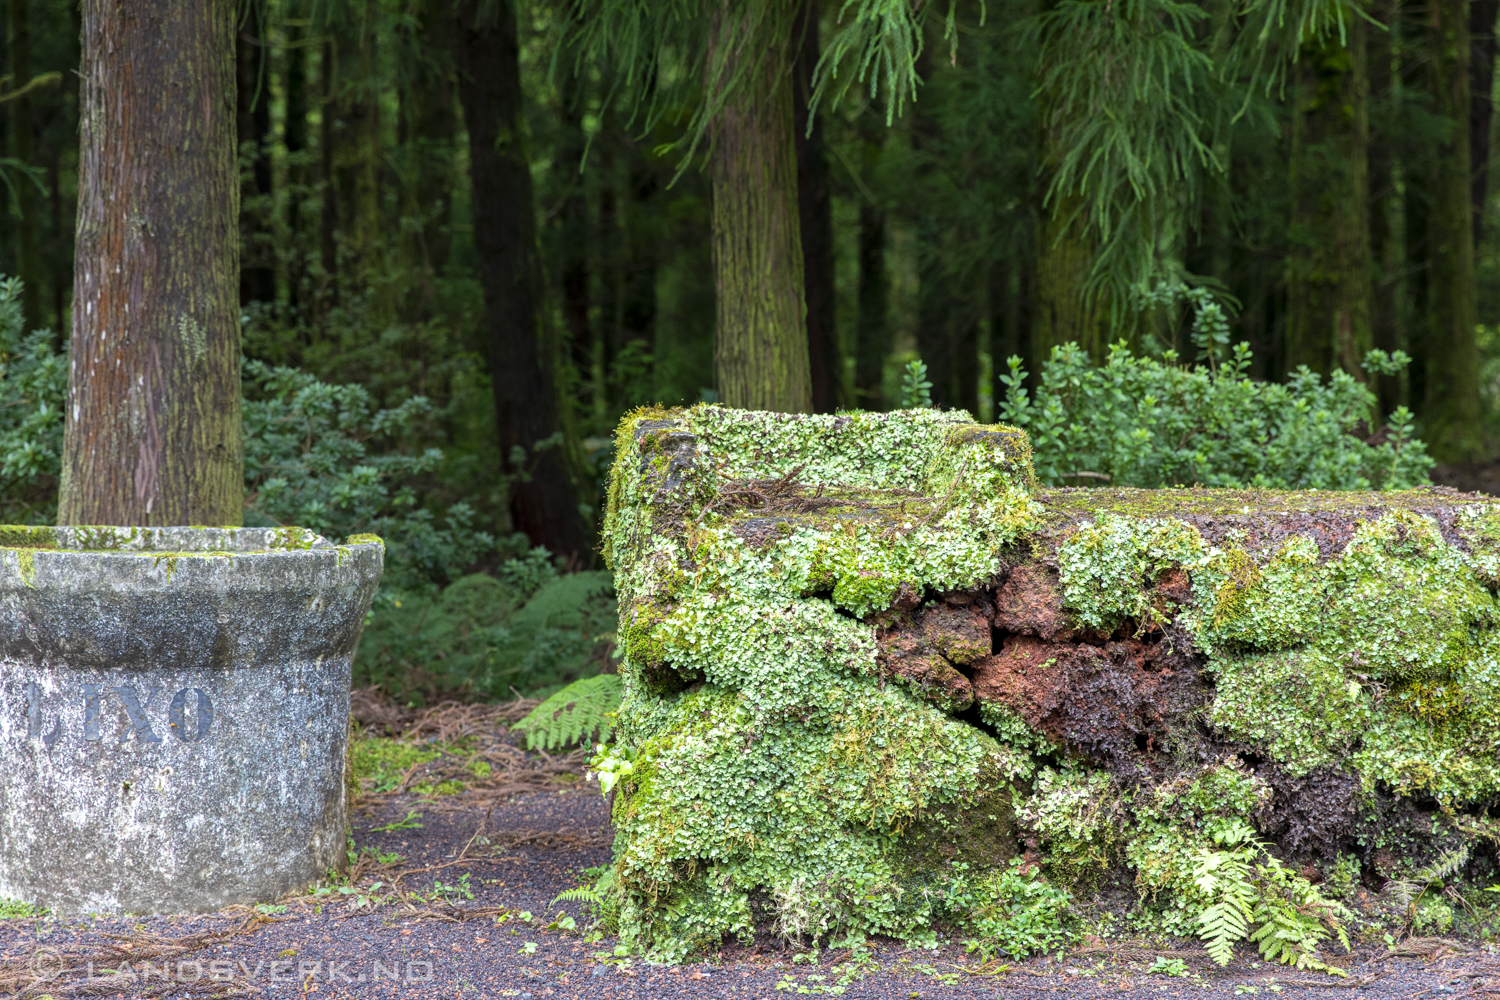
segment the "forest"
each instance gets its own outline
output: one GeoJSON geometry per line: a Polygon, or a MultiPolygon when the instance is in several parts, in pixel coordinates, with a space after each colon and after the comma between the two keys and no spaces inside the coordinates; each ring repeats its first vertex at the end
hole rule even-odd
{"type": "MultiPolygon", "coordinates": [[[[1200,0],[725,0],[246,0],[239,5],[235,59],[247,524],[300,524],[336,537],[373,529],[391,543],[386,580],[360,661],[366,676],[413,692],[539,690],[598,665],[612,610],[596,538],[616,424],[636,406],[709,403],[804,412],[937,406],[1026,427],[1048,483],[1359,488],[1425,484],[1431,469],[1482,468],[1500,448],[1500,202],[1490,183],[1498,0],[1200,0]]],[[[7,0],[0,33],[0,413],[0,522],[51,523],[56,517],[79,190],[80,10],[70,0],[7,0]]]]}

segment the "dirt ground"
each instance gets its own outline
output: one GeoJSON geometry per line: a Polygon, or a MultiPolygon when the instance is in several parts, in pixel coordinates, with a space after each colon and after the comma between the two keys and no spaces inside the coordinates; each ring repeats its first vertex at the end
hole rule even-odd
{"type": "Polygon", "coordinates": [[[1111,943],[1021,963],[980,965],[955,946],[928,952],[885,942],[861,961],[844,952],[824,953],[816,965],[800,963],[782,946],[730,950],[698,963],[665,969],[613,956],[614,940],[585,941],[579,904],[552,902],[559,893],[578,884],[582,870],[608,862],[610,834],[597,786],[577,780],[497,798],[484,789],[427,798],[403,792],[368,798],[353,827],[361,858],[349,893],[337,888],[258,909],[236,908],[213,915],[61,920],[28,918],[0,920],[0,997],[385,997],[418,998],[498,997],[623,1000],[666,998],[774,998],[787,995],[840,995],[852,998],[1202,998],[1256,995],[1266,998],[1500,998],[1500,955],[1437,939],[1413,941],[1396,954],[1365,952],[1339,959],[1350,975],[1345,980],[1255,963],[1247,956],[1220,971],[1198,949],[1166,953],[1182,960],[1184,977],[1149,973],[1159,952],[1111,943]]]}

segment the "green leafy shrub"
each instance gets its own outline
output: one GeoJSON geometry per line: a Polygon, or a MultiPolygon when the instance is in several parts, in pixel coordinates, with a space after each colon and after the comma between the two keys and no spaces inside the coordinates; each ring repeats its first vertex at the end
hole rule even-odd
{"type": "Polygon", "coordinates": [[[527,557],[503,563],[499,575],[470,574],[439,591],[391,591],[384,594],[364,632],[355,664],[355,684],[377,684],[398,700],[427,702],[441,695],[461,694],[505,698],[513,691],[542,696],[573,680],[600,672],[612,650],[616,615],[612,578],[604,571],[537,577],[536,564],[549,561],[544,550],[533,550],[527,557]],[[516,580],[536,582],[534,591],[517,585],[516,580]]]}
{"type": "Polygon", "coordinates": [[[54,523],[56,512],[56,483],[59,472],[63,429],[63,406],[67,381],[66,355],[55,353],[51,330],[25,331],[20,299],[23,286],[19,279],[0,277],[0,523],[54,523]]]}
{"type": "Polygon", "coordinates": [[[556,692],[512,728],[527,734],[527,749],[553,750],[587,741],[608,742],[614,730],[614,714],[620,705],[622,696],[621,678],[616,674],[602,674],[576,681],[556,692]]]}
{"type": "Polygon", "coordinates": [[[979,876],[970,875],[968,864],[954,861],[941,908],[948,918],[971,935],[965,943],[969,952],[978,952],[986,962],[999,954],[1022,960],[1032,954],[1050,951],[1068,944],[1074,939],[1069,911],[1072,898],[1069,892],[1050,883],[1038,873],[1025,871],[1021,859],[1013,859],[1008,867],[987,872],[979,876]]]}
{"type": "Polygon", "coordinates": [[[495,550],[494,537],[472,527],[474,512],[466,503],[455,503],[442,512],[442,523],[420,500],[421,487],[440,467],[445,456],[439,448],[407,449],[402,444],[431,408],[425,397],[413,397],[394,409],[377,409],[364,386],[329,384],[299,370],[246,359],[243,368],[246,393],[244,409],[246,500],[246,525],[296,524],[335,538],[366,532],[381,535],[387,546],[386,587],[408,590],[446,583],[495,550]]]}
{"type": "MultiPolygon", "coordinates": [[[[1034,397],[1024,386],[1027,376],[1018,357],[1009,358],[1000,418],[1029,432],[1037,477],[1049,485],[1109,485],[1154,488],[1175,485],[1288,489],[1397,489],[1426,484],[1432,461],[1414,431],[1414,417],[1402,406],[1392,414],[1382,437],[1360,438],[1360,430],[1378,423],[1375,397],[1366,385],[1342,370],[1325,379],[1302,367],[1283,384],[1253,381],[1247,375],[1251,359],[1248,344],[1237,344],[1226,361],[1217,361],[1218,340],[1228,338],[1209,315],[1199,336],[1210,366],[1179,364],[1176,352],[1166,351],[1161,360],[1133,355],[1122,342],[1111,347],[1105,364],[1096,367],[1076,344],[1058,345],[1043,370],[1034,397]]],[[[1376,351],[1367,356],[1366,368],[1385,375],[1400,370],[1409,359],[1376,351]]]]}

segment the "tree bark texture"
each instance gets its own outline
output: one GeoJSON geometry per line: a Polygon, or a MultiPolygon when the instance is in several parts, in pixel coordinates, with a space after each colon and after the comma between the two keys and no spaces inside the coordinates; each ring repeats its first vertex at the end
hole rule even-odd
{"type": "Polygon", "coordinates": [[[185,4],[167,0],[86,0],[83,4],[79,179],[71,358],[58,516],[60,524],[167,525],[240,525],[243,511],[239,307],[238,187],[235,165],[235,4],[230,0],[185,4]]]}
{"type": "Polygon", "coordinates": [[[1364,354],[1373,346],[1370,313],[1372,263],[1369,224],[1369,136],[1365,22],[1356,18],[1347,27],[1347,48],[1335,37],[1320,45],[1305,45],[1296,66],[1299,78],[1294,100],[1289,184],[1292,197],[1289,237],[1286,366],[1289,371],[1303,365],[1324,375],[1338,368],[1362,378],[1364,354]]]}
{"type": "Polygon", "coordinates": [[[1043,207],[1037,249],[1035,311],[1033,317],[1031,356],[1032,372],[1039,373],[1050,358],[1054,347],[1075,341],[1097,361],[1102,359],[1108,337],[1106,320],[1107,308],[1085,294],[1084,286],[1094,258],[1093,242],[1087,235],[1082,219],[1077,198],[1061,198],[1053,207],[1043,207]]]}
{"type": "MultiPolygon", "coordinates": [[[[799,217],[792,78],[787,59],[787,39],[767,39],[765,54],[741,70],[741,80],[715,123],[711,168],[712,206],[712,253],[716,284],[715,369],[721,401],[732,407],[806,414],[813,406],[805,311],[804,266],[799,217]]],[[[746,15],[727,1],[719,12],[714,34],[725,37],[726,18],[746,15]]]]}
{"type": "Polygon", "coordinates": [[[542,296],[543,282],[526,139],[515,7],[507,0],[496,3],[465,0],[457,5],[458,23],[456,38],[460,96],[469,137],[473,231],[484,298],[489,360],[503,469],[512,479],[510,507],[514,528],[525,533],[531,541],[572,562],[590,562],[592,546],[591,533],[583,518],[565,444],[557,444],[562,426],[557,378],[558,346],[544,322],[542,296]]]}
{"type": "Polygon", "coordinates": [[[796,143],[800,232],[803,251],[804,288],[813,412],[833,413],[843,396],[843,363],[836,327],[834,274],[835,260],[829,171],[820,118],[814,114],[809,132],[809,108],[814,72],[819,56],[818,11],[816,0],[804,0],[794,30],[794,42],[798,45],[795,67],[794,111],[794,134],[796,143]]]}
{"type": "Polygon", "coordinates": [[[325,120],[332,114],[336,121],[329,135],[332,141],[332,182],[337,191],[337,231],[352,256],[349,267],[339,260],[339,274],[348,294],[359,294],[373,287],[376,316],[390,316],[393,309],[388,285],[381,281],[383,268],[380,256],[385,227],[381,209],[380,176],[382,165],[380,82],[376,24],[379,14],[376,0],[365,0],[363,12],[351,11],[351,18],[334,33],[333,52],[340,81],[337,101],[323,112],[325,120]]]}
{"type": "Polygon", "coordinates": [[[1430,189],[1430,211],[1427,234],[1429,250],[1427,367],[1424,391],[1425,435],[1432,454],[1441,462],[1478,460],[1482,447],[1479,422],[1478,355],[1475,334],[1476,302],[1469,135],[1467,125],[1470,106],[1468,0],[1433,0],[1428,6],[1432,48],[1430,66],[1435,111],[1453,124],[1447,141],[1434,151],[1430,189]]]}

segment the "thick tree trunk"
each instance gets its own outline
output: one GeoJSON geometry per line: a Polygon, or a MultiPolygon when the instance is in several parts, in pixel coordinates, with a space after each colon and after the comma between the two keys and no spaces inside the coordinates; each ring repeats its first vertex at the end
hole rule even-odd
{"type": "MultiPolygon", "coordinates": [[[[287,199],[287,231],[298,234],[302,228],[301,207],[304,199],[303,188],[308,182],[309,174],[305,161],[308,144],[308,124],[307,31],[302,25],[287,26],[289,46],[285,53],[286,98],[284,129],[284,141],[290,161],[287,171],[287,181],[294,194],[287,199]]],[[[303,257],[294,265],[286,265],[286,281],[289,303],[294,309],[301,303],[300,290],[308,262],[303,257]]]]}
{"type": "MultiPolygon", "coordinates": [[[[567,330],[570,359],[580,378],[589,379],[595,371],[595,341],[591,318],[590,273],[589,265],[592,218],[583,168],[587,145],[583,124],[582,83],[576,74],[569,74],[563,79],[561,136],[557,158],[562,182],[568,191],[562,202],[558,223],[562,231],[561,306],[567,330]]],[[[600,398],[601,386],[595,384],[594,389],[596,413],[604,399],[600,398]]]]}
{"type": "Polygon", "coordinates": [[[1467,0],[1432,0],[1428,7],[1432,34],[1431,68],[1435,111],[1454,124],[1447,141],[1434,150],[1430,188],[1428,303],[1429,329],[1425,394],[1426,439],[1433,455],[1444,463],[1479,459],[1482,445],[1479,423],[1478,358],[1475,335],[1476,301],[1468,114],[1470,110],[1468,8],[1467,0]]]}
{"type": "Polygon", "coordinates": [[[441,274],[449,261],[453,152],[457,124],[452,91],[446,65],[447,56],[453,49],[454,20],[448,0],[427,0],[421,8],[421,18],[409,45],[424,57],[414,69],[412,85],[402,97],[402,133],[409,154],[403,214],[421,219],[421,226],[403,234],[404,256],[433,274],[441,274]]]}
{"type": "Polygon", "coordinates": [[[1289,182],[1293,201],[1289,235],[1288,284],[1287,368],[1292,371],[1301,365],[1325,374],[1340,368],[1363,379],[1362,358],[1373,345],[1370,316],[1372,262],[1369,229],[1369,141],[1365,22],[1355,18],[1347,28],[1348,48],[1334,38],[1319,46],[1305,46],[1295,69],[1300,78],[1293,115],[1289,182]]]}
{"type": "Polygon", "coordinates": [[[543,312],[543,288],[520,77],[516,13],[509,0],[487,5],[480,0],[464,0],[456,5],[459,89],[469,141],[473,231],[484,298],[490,369],[504,472],[513,477],[510,507],[514,525],[533,541],[576,564],[591,562],[592,542],[569,465],[556,379],[557,343],[548,333],[543,312]]]}
{"type": "Polygon", "coordinates": [[[1483,234],[1483,211],[1487,194],[1490,159],[1490,138],[1493,109],[1492,93],[1497,52],[1496,24],[1500,11],[1500,0],[1471,0],[1469,15],[1471,51],[1470,60],[1470,105],[1469,124],[1471,155],[1471,201],[1473,217],[1473,241],[1477,253],[1483,234]]]}
{"type": "Polygon", "coordinates": [[[1040,373],[1055,347],[1074,341],[1097,360],[1103,357],[1108,337],[1106,318],[1108,308],[1085,294],[1085,283],[1094,260],[1094,245],[1085,232],[1081,216],[1073,218],[1079,207],[1077,199],[1065,198],[1051,208],[1044,207],[1038,235],[1035,296],[1031,344],[1031,372],[1040,373]]]}
{"type": "MultiPolygon", "coordinates": [[[[242,198],[247,200],[270,196],[272,192],[272,167],[268,145],[271,135],[271,84],[261,4],[252,2],[246,8],[244,21],[236,35],[237,103],[237,132],[238,154],[250,156],[251,169],[242,190],[242,198]]],[[[239,294],[242,305],[252,301],[275,302],[274,250],[270,243],[268,207],[256,203],[254,211],[244,212],[240,222],[242,234],[242,262],[239,294]]]]}
{"type": "MultiPolygon", "coordinates": [[[[743,78],[715,123],[711,160],[713,261],[717,291],[715,365],[720,399],[729,406],[751,409],[804,413],[812,411],[812,396],[805,310],[803,256],[800,236],[792,81],[786,62],[786,39],[776,39],[753,65],[742,69],[743,78]]],[[[719,17],[736,16],[725,9],[719,17]]]]}
{"type": "MultiPolygon", "coordinates": [[[[38,190],[29,180],[22,179],[13,186],[15,217],[13,221],[15,273],[24,283],[22,298],[23,315],[28,330],[41,326],[42,280],[38,244],[38,190]]],[[[9,64],[7,69],[14,89],[23,88],[32,78],[28,8],[28,0],[9,0],[8,47],[9,64]]],[[[28,164],[33,161],[35,132],[32,95],[23,95],[9,101],[5,109],[9,122],[9,156],[28,164]]]]}
{"type": "Polygon", "coordinates": [[[225,0],[186,5],[168,0],[84,0],[78,205],[71,360],[59,504],[60,524],[169,525],[239,525],[243,510],[238,279],[238,189],[235,166],[234,2],[225,0]]]}
{"type": "Polygon", "coordinates": [[[829,173],[820,118],[814,115],[809,133],[809,105],[814,71],[819,57],[818,12],[817,0],[804,0],[794,30],[794,40],[798,46],[795,66],[794,125],[797,159],[799,217],[803,257],[806,315],[813,412],[834,413],[843,395],[843,360],[836,327],[834,276],[834,243],[829,173]]]}
{"type": "MultiPolygon", "coordinates": [[[[1371,308],[1373,346],[1388,352],[1409,350],[1409,276],[1404,161],[1391,130],[1373,127],[1369,165],[1371,196],[1370,226],[1372,259],[1376,262],[1376,278],[1372,283],[1371,308]]],[[[1370,90],[1374,104],[1393,109],[1403,107],[1402,33],[1407,29],[1400,19],[1401,0],[1383,0],[1372,13],[1380,23],[1388,25],[1388,30],[1370,35],[1368,59],[1370,90]]],[[[1390,414],[1397,406],[1408,404],[1408,375],[1371,377],[1371,386],[1377,391],[1382,414],[1390,414]]]]}

